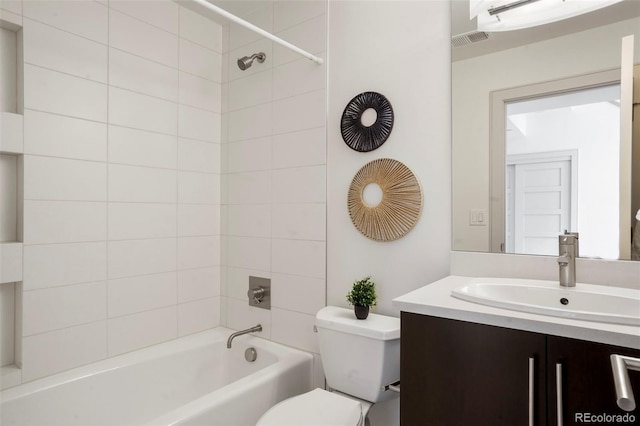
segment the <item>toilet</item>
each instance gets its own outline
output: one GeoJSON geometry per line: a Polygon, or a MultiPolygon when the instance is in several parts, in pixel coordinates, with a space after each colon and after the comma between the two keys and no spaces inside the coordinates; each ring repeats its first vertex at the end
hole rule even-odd
{"type": "Polygon", "coordinates": [[[266,412],[257,422],[257,426],[365,426],[366,417],[370,407],[375,403],[397,397],[398,394],[390,390],[385,390],[385,386],[400,380],[400,319],[371,313],[366,320],[356,320],[353,310],[330,306],[322,309],[316,315],[315,326],[327,384],[332,391],[317,388],[309,392],[290,398],[279,403],[266,412]]]}

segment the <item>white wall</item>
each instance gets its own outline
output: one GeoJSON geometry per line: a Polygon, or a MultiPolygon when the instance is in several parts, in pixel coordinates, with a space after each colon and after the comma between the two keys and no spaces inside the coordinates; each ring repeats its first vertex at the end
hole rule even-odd
{"type": "MultiPolygon", "coordinates": [[[[315,313],[325,305],[326,247],[326,66],[317,64],[236,25],[229,25],[228,52],[224,54],[226,106],[224,117],[226,132],[224,148],[225,156],[224,234],[223,324],[234,329],[242,329],[261,323],[263,327],[261,337],[315,353],[317,385],[324,385],[314,330],[315,313]],[[268,310],[247,306],[248,276],[270,277],[272,288],[272,308],[268,310]],[[263,51],[267,55],[264,63],[254,62],[252,68],[242,71],[236,65],[237,58],[263,51]]],[[[326,57],[327,1],[258,1],[244,4],[243,18],[320,57],[326,57]]]]}
{"type": "MultiPolygon", "coordinates": [[[[453,246],[456,250],[489,251],[489,227],[469,226],[469,210],[477,208],[489,210],[489,94],[493,91],[601,71],[620,67],[620,55],[621,37],[639,32],[640,20],[636,18],[563,37],[456,62],[452,65],[453,129],[453,246]]],[[[640,45],[636,43],[636,62],[640,62],[640,45]]]]}
{"type": "Polygon", "coordinates": [[[219,324],[220,193],[221,27],[171,2],[25,1],[20,5],[24,19],[24,274],[22,356],[23,382],[204,329],[219,324]]]}
{"type": "MultiPolygon", "coordinates": [[[[377,284],[379,304],[375,312],[395,316],[400,314],[390,305],[393,298],[447,275],[449,271],[451,207],[450,170],[450,15],[449,1],[329,1],[329,68],[327,196],[327,301],[329,305],[347,306],[345,296],[355,279],[371,274],[377,284]],[[370,160],[389,157],[405,163],[418,178],[422,185],[424,200],[422,216],[412,231],[397,241],[385,243],[376,242],[361,235],[351,223],[346,204],[348,188],[356,172],[370,160]],[[365,91],[376,91],[387,97],[392,105],[395,117],[393,130],[388,140],[378,149],[368,153],[359,153],[350,149],[341,138],[339,122],[345,106],[354,96],[365,91]]],[[[372,426],[391,426],[399,423],[398,399],[372,407],[372,426]]]]}
{"type": "Polygon", "coordinates": [[[330,305],[347,306],[345,295],[355,280],[371,273],[377,284],[379,299],[378,313],[399,315],[390,305],[393,298],[447,274],[450,245],[450,59],[449,6],[448,1],[401,1],[367,2],[331,1],[329,7],[329,75],[328,146],[328,301],[330,305]],[[348,187],[356,172],[370,160],[389,157],[405,163],[421,182],[424,200],[423,212],[414,229],[401,239],[386,243],[375,242],[360,234],[351,222],[346,205],[348,187]],[[366,153],[353,152],[342,140],[339,125],[342,111],[351,98],[364,91],[376,91],[386,96],[392,105],[395,117],[393,130],[388,140],[379,149],[366,153]]]}

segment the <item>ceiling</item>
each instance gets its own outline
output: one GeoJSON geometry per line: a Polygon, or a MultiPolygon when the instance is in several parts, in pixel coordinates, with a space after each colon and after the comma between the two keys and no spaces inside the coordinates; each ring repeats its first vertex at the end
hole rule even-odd
{"type": "MultiPolygon", "coordinates": [[[[617,4],[576,17],[536,27],[512,31],[491,33],[488,40],[483,41],[452,49],[452,61],[456,61],[486,54],[497,51],[561,36],[636,17],[640,17],[640,0],[625,0],[617,4]]],[[[469,20],[469,0],[451,0],[451,28],[452,36],[474,31],[476,30],[476,20],[469,20]]]]}

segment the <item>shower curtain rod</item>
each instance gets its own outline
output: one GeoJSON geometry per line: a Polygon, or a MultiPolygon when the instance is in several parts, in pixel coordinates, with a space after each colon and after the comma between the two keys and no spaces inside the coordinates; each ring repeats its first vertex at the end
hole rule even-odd
{"type": "Polygon", "coordinates": [[[205,0],[191,0],[194,2],[250,30],[283,46],[309,59],[318,64],[323,64],[323,59],[311,54],[300,48],[244,20],[217,6],[205,0]]]}

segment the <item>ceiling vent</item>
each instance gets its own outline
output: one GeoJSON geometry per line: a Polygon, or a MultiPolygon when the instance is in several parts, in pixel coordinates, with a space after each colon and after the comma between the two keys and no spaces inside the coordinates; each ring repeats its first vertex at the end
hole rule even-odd
{"type": "Polygon", "coordinates": [[[466,33],[452,36],[452,47],[460,47],[471,44],[483,41],[489,39],[489,33],[480,31],[474,31],[466,33]]]}

